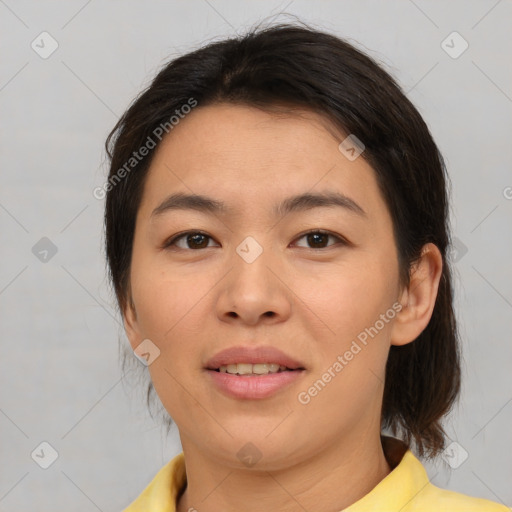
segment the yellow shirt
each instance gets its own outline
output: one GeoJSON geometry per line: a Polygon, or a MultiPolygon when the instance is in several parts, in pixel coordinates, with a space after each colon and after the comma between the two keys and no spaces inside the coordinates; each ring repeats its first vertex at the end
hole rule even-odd
{"type": "MultiPolygon", "coordinates": [[[[341,512],[510,512],[510,508],[499,503],[439,488],[429,482],[427,473],[422,464],[410,450],[400,449],[401,441],[382,435],[384,453],[393,470],[373,488],[370,492],[341,512]]],[[[186,476],[184,455],[182,451],[160,470],[138,498],[122,512],[176,512],[176,502],[186,485],[186,476]]]]}

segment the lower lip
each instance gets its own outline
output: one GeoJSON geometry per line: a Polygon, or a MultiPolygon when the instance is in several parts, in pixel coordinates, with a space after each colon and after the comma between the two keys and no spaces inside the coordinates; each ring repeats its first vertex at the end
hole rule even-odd
{"type": "Polygon", "coordinates": [[[215,386],[223,393],[231,397],[242,399],[263,399],[271,396],[292,383],[298,380],[303,375],[304,370],[287,371],[255,376],[241,376],[234,374],[225,373],[212,370],[206,370],[212,379],[215,386]]]}

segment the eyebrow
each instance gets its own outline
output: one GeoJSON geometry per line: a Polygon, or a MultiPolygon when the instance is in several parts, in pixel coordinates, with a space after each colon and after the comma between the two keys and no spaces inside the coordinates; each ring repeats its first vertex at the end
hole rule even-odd
{"type": "MultiPolygon", "coordinates": [[[[305,193],[289,197],[285,199],[280,203],[274,206],[273,213],[276,216],[283,216],[289,213],[304,211],[320,207],[341,207],[348,211],[365,218],[367,215],[363,208],[353,200],[344,194],[337,192],[328,191],[320,193],[305,193]]],[[[158,206],[151,212],[151,218],[155,218],[167,212],[174,210],[192,210],[204,213],[217,214],[227,214],[233,211],[226,203],[204,195],[181,193],[176,193],[169,196],[158,206]]]]}

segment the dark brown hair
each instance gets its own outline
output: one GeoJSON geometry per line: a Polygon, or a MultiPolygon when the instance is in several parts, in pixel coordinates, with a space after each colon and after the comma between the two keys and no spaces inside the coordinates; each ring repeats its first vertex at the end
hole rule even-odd
{"type": "MultiPolygon", "coordinates": [[[[382,428],[389,428],[393,434],[399,433],[408,446],[414,441],[420,456],[433,458],[444,449],[446,434],[440,422],[454,405],[460,390],[460,353],[453,306],[453,293],[447,251],[450,243],[448,220],[448,179],[443,160],[422,117],[390,75],[371,58],[340,38],[299,23],[256,28],[243,35],[211,43],[167,63],[144,92],[133,102],[108,136],[106,148],[110,161],[109,184],[106,188],[105,225],[105,243],[109,274],[121,312],[131,303],[129,276],[136,215],[140,203],[144,183],[155,149],[128,169],[126,165],[136,151],[154,139],[159,126],[169,126],[169,119],[193,98],[198,107],[220,103],[244,104],[270,110],[286,105],[319,113],[346,134],[355,134],[365,145],[363,156],[374,169],[380,189],[392,217],[402,285],[408,285],[411,266],[419,257],[424,243],[433,242],[443,255],[443,266],[436,303],[429,324],[416,340],[403,346],[391,346],[387,362],[382,411],[382,428]]],[[[154,390],[150,382],[147,395],[148,404],[154,390]]]]}

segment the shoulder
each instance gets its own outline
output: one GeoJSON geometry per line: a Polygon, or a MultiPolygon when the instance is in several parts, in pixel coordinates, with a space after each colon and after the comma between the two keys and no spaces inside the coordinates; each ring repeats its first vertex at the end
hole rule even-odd
{"type": "Polygon", "coordinates": [[[510,508],[500,503],[489,500],[468,495],[459,492],[441,488],[431,482],[423,465],[418,458],[417,459],[409,449],[402,460],[398,467],[404,470],[402,474],[402,481],[409,486],[409,508],[407,507],[401,512],[428,512],[432,511],[441,512],[511,512],[510,508]]]}
{"type": "Polygon", "coordinates": [[[186,474],[183,451],[175,456],[172,460],[162,467],[143,491],[123,512],[175,512],[176,502],[177,497],[186,484],[186,474]]]}
{"type": "Polygon", "coordinates": [[[436,512],[511,512],[510,508],[500,503],[485,499],[471,496],[461,493],[440,488],[430,483],[424,490],[422,502],[426,505],[430,505],[434,508],[428,509],[424,507],[417,508],[411,508],[411,511],[436,510],[436,512]]]}
{"type": "Polygon", "coordinates": [[[398,440],[391,438],[382,444],[392,470],[374,489],[359,501],[348,508],[346,512],[367,512],[372,511],[381,512],[512,512],[510,508],[500,503],[441,488],[431,482],[425,468],[420,460],[404,445],[400,445],[398,440]]]}

